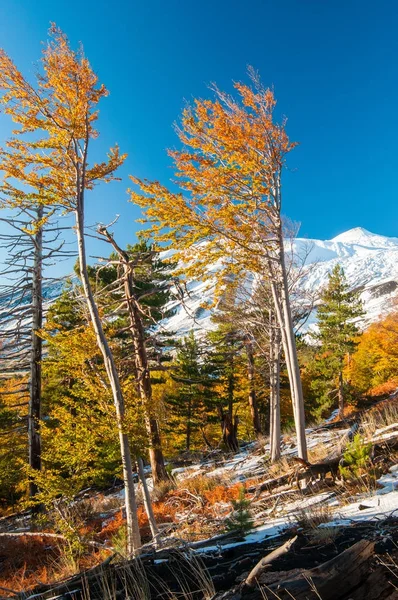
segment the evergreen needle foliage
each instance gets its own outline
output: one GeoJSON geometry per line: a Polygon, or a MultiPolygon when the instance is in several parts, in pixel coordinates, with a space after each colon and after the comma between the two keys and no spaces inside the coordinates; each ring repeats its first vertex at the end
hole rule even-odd
{"type": "Polygon", "coordinates": [[[315,412],[317,416],[322,416],[323,412],[333,406],[338,398],[338,405],[341,417],[343,417],[345,401],[350,398],[350,381],[344,377],[344,368],[358,345],[356,339],[359,333],[358,321],[364,314],[363,307],[357,291],[350,290],[343,269],[337,264],[329,276],[328,284],[321,294],[320,303],[317,313],[317,323],[319,331],[312,336],[318,344],[318,353],[312,369],[313,380],[311,387],[318,399],[318,405],[315,412]]]}
{"type": "Polygon", "coordinates": [[[246,494],[244,486],[242,486],[239,491],[239,496],[237,500],[231,500],[233,511],[230,517],[227,518],[225,522],[227,531],[238,531],[242,536],[248,531],[253,528],[253,521],[250,509],[250,501],[246,498],[246,494]]]}
{"type": "Polygon", "coordinates": [[[357,433],[347,447],[343,457],[343,466],[340,466],[340,471],[343,477],[348,479],[351,478],[358,478],[367,472],[371,459],[372,443],[365,443],[363,438],[360,433],[357,433]]]}

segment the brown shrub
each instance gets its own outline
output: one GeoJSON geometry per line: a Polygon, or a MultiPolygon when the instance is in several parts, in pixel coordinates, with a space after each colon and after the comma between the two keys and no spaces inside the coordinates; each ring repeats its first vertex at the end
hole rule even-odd
{"type": "MultiPolygon", "coordinates": [[[[0,538],[0,560],[1,564],[0,587],[19,592],[28,590],[40,583],[50,583],[58,578],[57,566],[62,554],[62,543],[47,536],[44,533],[36,536],[26,536],[4,537],[0,538]]],[[[8,597],[7,592],[2,590],[2,596],[8,597]]]]}
{"type": "Polygon", "coordinates": [[[240,484],[236,484],[230,487],[219,485],[212,489],[204,492],[203,496],[208,504],[213,505],[220,502],[224,502],[226,503],[233,499],[239,499],[239,491],[242,486],[240,484]]]}

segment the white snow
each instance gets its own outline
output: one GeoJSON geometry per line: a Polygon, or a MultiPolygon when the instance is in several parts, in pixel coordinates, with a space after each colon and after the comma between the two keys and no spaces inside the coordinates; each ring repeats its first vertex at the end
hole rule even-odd
{"type": "MultiPolygon", "coordinates": [[[[286,246],[287,254],[296,256],[299,261],[305,259],[306,273],[300,285],[304,289],[318,293],[326,283],[329,274],[336,264],[343,266],[350,288],[362,288],[361,297],[366,311],[364,325],[374,321],[383,313],[391,309],[391,302],[398,288],[398,238],[384,236],[372,233],[358,226],[329,240],[296,238],[291,246],[290,242],[286,246]]],[[[179,302],[174,302],[175,314],[165,322],[165,329],[184,335],[192,329],[199,332],[211,329],[211,311],[201,308],[203,302],[212,301],[213,290],[201,281],[190,281],[188,284],[189,294],[184,301],[184,306],[179,302]]],[[[301,331],[313,330],[316,317],[315,311],[301,331]]]]}

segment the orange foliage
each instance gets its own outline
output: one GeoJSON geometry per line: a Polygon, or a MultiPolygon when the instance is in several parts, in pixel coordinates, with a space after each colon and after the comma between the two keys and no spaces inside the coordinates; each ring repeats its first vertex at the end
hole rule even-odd
{"type": "Polygon", "coordinates": [[[347,373],[351,382],[360,392],[367,393],[373,396],[386,394],[395,390],[398,385],[398,379],[396,374],[398,370],[398,311],[396,310],[369,327],[360,338],[357,349],[347,367],[347,373]]]}
{"type": "MultiPolygon", "coordinates": [[[[39,534],[35,536],[2,537],[0,541],[1,572],[0,575],[0,586],[18,592],[25,591],[41,583],[49,583],[58,579],[57,566],[57,562],[61,556],[62,546],[59,540],[55,541],[44,534],[39,534]]],[[[1,592],[2,596],[10,597],[3,589],[1,592]]]]}
{"type": "Polygon", "coordinates": [[[239,492],[242,486],[241,484],[235,484],[234,486],[228,487],[220,485],[211,490],[205,491],[203,495],[205,499],[208,504],[213,505],[220,502],[228,502],[234,499],[239,499],[239,492]]]}
{"type": "Polygon", "coordinates": [[[286,154],[296,146],[288,138],[284,125],[276,122],[274,112],[276,102],[272,91],[263,87],[256,73],[249,70],[253,86],[236,83],[237,98],[227,95],[214,86],[214,100],[197,100],[183,111],[181,128],[177,131],[185,149],[171,152],[182,193],[173,193],[159,183],[130,177],[140,191],[131,190],[131,200],[144,209],[144,221],[152,226],[143,232],[157,241],[171,243],[176,252],[172,260],[184,265],[184,273],[190,277],[217,278],[216,296],[221,293],[227,272],[238,275],[247,270],[264,275],[264,261],[270,248],[274,249],[276,232],[280,227],[280,180],[286,154]],[[218,261],[220,265],[216,273],[207,266],[218,261]],[[233,256],[233,260],[225,260],[226,256],[233,256]]]}
{"type": "Polygon", "coordinates": [[[395,391],[398,387],[398,378],[397,377],[390,379],[383,383],[373,387],[368,391],[368,395],[374,397],[379,397],[389,395],[395,391]]]}

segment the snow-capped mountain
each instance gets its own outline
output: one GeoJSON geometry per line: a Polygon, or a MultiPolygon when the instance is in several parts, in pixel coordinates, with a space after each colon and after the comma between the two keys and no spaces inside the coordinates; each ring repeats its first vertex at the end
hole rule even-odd
{"type": "MultiPolygon", "coordinates": [[[[330,240],[324,240],[298,238],[293,241],[293,252],[298,262],[305,261],[306,273],[300,285],[311,291],[320,291],[327,281],[330,272],[337,263],[343,267],[350,286],[361,291],[361,295],[366,313],[364,320],[364,326],[374,321],[382,314],[391,310],[392,300],[397,293],[398,283],[398,238],[392,238],[372,233],[360,227],[346,231],[330,240]]],[[[183,334],[192,329],[196,330],[207,329],[211,327],[209,312],[200,307],[203,302],[211,293],[202,282],[190,282],[188,287],[189,293],[183,306],[177,304],[175,314],[165,324],[168,329],[183,334]]],[[[307,321],[306,328],[311,328],[315,320],[315,314],[307,321]]]]}
{"type": "MultiPolygon", "coordinates": [[[[337,263],[343,267],[350,286],[360,290],[366,313],[364,321],[364,326],[376,320],[379,316],[392,309],[392,299],[398,294],[398,239],[372,233],[358,226],[341,234],[330,240],[324,240],[298,238],[293,241],[293,252],[299,263],[305,260],[306,272],[301,284],[307,290],[319,292],[326,283],[329,273],[337,263]]],[[[211,290],[207,289],[208,285],[198,281],[192,281],[187,284],[187,292],[183,304],[176,301],[174,305],[174,314],[163,324],[167,330],[175,332],[179,336],[187,333],[191,330],[201,331],[210,329],[212,325],[210,312],[202,307],[203,302],[211,298],[211,290]]],[[[44,283],[43,290],[47,305],[60,295],[64,279],[57,282],[44,283]]],[[[315,312],[307,322],[306,329],[311,328],[315,321],[315,312]]],[[[2,312],[0,303],[0,321],[2,312]]],[[[291,248],[287,249],[291,255],[291,248]]]]}

